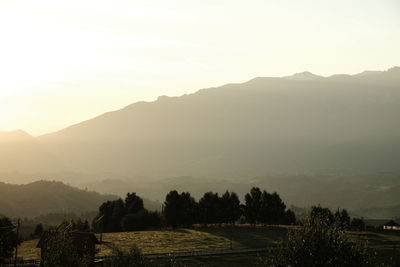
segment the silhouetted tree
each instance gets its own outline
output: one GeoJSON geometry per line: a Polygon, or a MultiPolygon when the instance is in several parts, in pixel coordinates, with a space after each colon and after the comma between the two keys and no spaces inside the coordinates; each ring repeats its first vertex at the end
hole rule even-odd
{"type": "Polygon", "coordinates": [[[44,228],[42,224],[40,223],[36,225],[33,233],[33,237],[40,237],[42,234],[44,230],[44,228]]]}
{"type": "Polygon", "coordinates": [[[128,193],[125,199],[125,208],[126,214],[134,214],[144,209],[143,199],[136,195],[136,193],[128,193]]]}
{"type": "Polygon", "coordinates": [[[261,190],[257,187],[253,187],[250,192],[245,195],[245,215],[246,219],[251,225],[255,226],[257,222],[261,221],[260,220],[260,216],[262,204],[262,194],[261,190]]]}
{"type": "Polygon", "coordinates": [[[287,225],[295,225],[297,221],[296,218],[295,213],[291,210],[289,209],[285,211],[284,217],[282,221],[281,222],[282,224],[287,225]]]}
{"type": "Polygon", "coordinates": [[[151,229],[156,229],[161,227],[161,217],[159,213],[155,212],[150,212],[144,209],[140,211],[133,214],[127,214],[122,220],[121,225],[124,231],[133,231],[151,229]]]}
{"type": "Polygon", "coordinates": [[[189,226],[196,222],[198,219],[198,205],[194,198],[187,192],[183,192],[180,194],[181,208],[182,206],[181,213],[181,219],[180,224],[184,226],[189,226]]]}
{"type": "Polygon", "coordinates": [[[174,191],[170,191],[166,196],[166,199],[164,203],[164,213],[166,221],[166,223],[174,228],[175,228],[180,224],[181,220],[180,215],[181,217],[181,199],[179,194],[176,190],[172,190],[174,191]]]}
{"type": "Polygon", "coordinates": [[[261,222],[265,224],[272,223],[276,223],[280,222],[284,219],[286,206],[281,199],[279,195],[275,192],[272,194],[270,194],[264,190],[261,197],[261,207],[259,216],[260,222],[261,222]]]}
{"type": "Polygon", "coordinates": [[[175,190],[168,192],[164,204],[164,213],[167,224],[173,227],[184,226],[188,226],[196,222],[198,206],[194,198],[187,192],[183,192],[180,194],[175,190]]]}
{"type": "Polygon", "coordinates": [[[111,215],[112,209],[111,201],[107,201],[102,204],[99,208],[99,212],[97,216],[93,219],[92,226],[96,231],[107,232],[111,231],[111,227],[108,226],[111,219],[111,215]]]}
{"type": "Polygon", "coordinates": [[[120,224],[123,217],[128,213],[130,213],[126,207],[122,199],[118,199],[113,202],[114,206],[113,207],[112,217],[113,227],[113,232],[117,232],[122,231],[121,224],[120,224]]]}
{"type": "Polygon", "coordinates": [[[16,247],[17,243],[18,242],[16,233],[14,231],[14,226],[9,218],[0,216],[0,265],[1,265],[8,259],[12,257],[14,248],[16,247]]]}
{"type": "Polygon", "coordinates": [[[122,209],[123,201],[121,199],[114,201],[108,201],[103,203],[99,208],[99,212],[97,216],[93,220],[93,228],[98,231],[109,232],[116,232],[121,230],[120,224],[120,220],[123,216],[124,209],[122,209]],[[116,206],[116,212],[113,211],[116,206]],[[98,219],[103,216],[101,220],[98,219]]]}
{"type": "Polygon", "coordinates": [[[221,223],[222,219],[221,220],[222,201],[220,197],[219,198],[218,193],[208,192],[203,195],[203,196],[199,201],[199,212],[200,222],[204,224],[206,226],[209,224],[217,223],[221,223]]]}
{"type": "Polygon", "coordinates": [[[242,214],[242,210],[240,205],[240,201],[236,193],[227,191],[222,195],[221,200],[221,208],[220,212],[222,219],[223,222],[228,223],[234,224],[240,217],[242,214]]]}
{"type": "Polygon", "coordinates": [[[96,231],[111,232],[117,232],[122,231],[122,221],[128,214],[131,221],[133,217],[137,221],[136,226],[130,226],[130,229],[142,229],[146,228],[145,225],[140,224],[143,220],[142,216],[147,217],[142,214],[148,214],[148,211],[144,207],[143,203],[143,199],[136,195],[136,193],[128,193],[125,199],[125,203],[122,199],[112,201],[108,201],[104,203],[100,206],[98,215],[94,218],[93,222],[93,227],[96,231]],[[102,216],[104,217],[100,220],[98,219],[102,216]]]}
{"type": "Polygon", "coordinates": [[[335,219],[333,214],[332,213],[329,208],[323,208],[319,205],[317,206],[313,206],[311,209],[310,216],[310,220],[318,219],[319,220],[325,220],[326,222],[326,224],[333,224],[335,223],[335,219]]]}
{"type": "Polygon", "coordinates": [[[350,220],[351,220],[349,215],[346,209],[342,209],[341,212],[339,209],[335,212],[334,217],[335,221],[338,226],[339,227],[344,230],[349,228],[350,226],[350,220]]]}

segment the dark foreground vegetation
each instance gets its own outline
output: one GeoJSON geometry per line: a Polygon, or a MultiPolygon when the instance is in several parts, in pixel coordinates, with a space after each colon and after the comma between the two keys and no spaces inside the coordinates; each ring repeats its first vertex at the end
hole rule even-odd
{"type": "MultiPolygon", "coordinates": [[[[79,219],[65,222],[55,228],[46,228],[41,224],[37,225],[31,237],[43,239],[43,235],[52,237],[46,241],[50,247],[44,254],[42,249],[41,262],[46,266],[90,266],[94,264],[95,250],[89,255],[81,250],[77,253],[75,240],[71,240],[71,233],[97,232],[104,236],[104,242],[100,242],[100,254],[103,266],[199,266],[192,263],[199,260],[199,256],[192,256],[192,262],[186,258],[163,257],[160,259],[148,258],[149,253],[165,253],[185,251],[196,251],[231,250],[247,248],[263,248],[269,250],[259,254],[248,255],[206,256],[201,259],[215,260],[222,263],[226,258],[249,262],[257,266],[396,266],[399,259],[394,255],[400,251],[395,245],[391,247],[392,251],[371,246],[366,241],[373,238],[373,234],[366,235],[354,234],[354,231],[376,230],[366,226],[362,218],[351,218],[345,209],[333,211],[319,206],[314,206],[304,217],[298,218],[286,206],[278,194],[256,188],[252,188],[244,197],[245,202],[241,204],[237,194],[226,191],[221,197],[218,193],[206,192],[198,202],[187,192],[179,193],[175,190],[168,193],[161,212],[148,211],[144,207],[142,198],[134,193],[128,193],[125,199],[104,202],[99,208],[98,214],[90,225],[88,221],[79,219]],[[149,234],[143,240],[135,239],[135,242],[128,242],[126,231],[139,231],[147,230],[149,234]],[[180,235],[192,234],[191,239],[198,239],[201,244],[190,248],[191,240],[186,238],[177,243],[180,235]],[[158,251],[144,247],[145,242],[163,244],[164,250],[158,251]],[[272,227],[267,225],[285,225],[272,227]],[[258,229],[267,229],[263,232],[258,229]]],[[[16,245],[19,241],[14,224],[4,216],[1,220],[0,231],[0,265],[11,260],[16,245]]],[[[211,266],[210,262],[205,266],[211,266]]]]}

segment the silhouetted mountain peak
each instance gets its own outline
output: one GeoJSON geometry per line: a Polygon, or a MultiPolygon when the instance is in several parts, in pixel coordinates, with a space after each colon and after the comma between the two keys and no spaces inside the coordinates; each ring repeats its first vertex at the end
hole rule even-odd
{"type": "Polygon", "coordinates": [[[307,71],[299,73],[297,73],[293,75],[289,76],[283,77],[284,78],[292,80],[300,81],[315,80],[323,77],[321,76],[319,76],[307,71]]]}

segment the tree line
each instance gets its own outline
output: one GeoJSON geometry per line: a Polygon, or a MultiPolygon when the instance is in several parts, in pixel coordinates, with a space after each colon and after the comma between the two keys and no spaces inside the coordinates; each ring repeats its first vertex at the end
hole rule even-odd
{"type": "Polygon", "coordinates": [[[312,206],[309,217],[312,223],[318,220],[323,220],[325,224],[330,226],[334,226],[342,230],[349,230],[349,229],[357,231],[365,231],[367,227],[366,226],[363,218],[351,218],[349,214],[346,209],[341,209],[343,210],[337,209],[334,213],[328,208],[324,208],[320,206],[312,206]]]}
{"type": "Polygon", "coordinates": [[[259,187],[254,187],[244,197],[245,203],[241,203],[237,193],[227,191],[222,195],[212,192],[206,192],[198,201],[188,192],[179,192],[172,190],[166,195],[162,211],[158,212],[149,211],[144,208],[142,199],[134,193],[128,193],[125,200],[120,199],[112,201],[107,201],[100,206],[98,215],[94,219],[92,224],[94,229],[98,231],[108,232],[129,231],[133,230],[154,229],[164,227],[189,227],[194,224],[199,224],[206,226],[213,224],[228,224],[232,225],[239,221],[246,222],[254,226],[257,224],[296,224],[296,219],[295,215],[291,210],[287,208],[278,193],[269,193],[265,190],[261,191],[259,187]]]}
{"type": "Polygon", "coordinates": [[[104,202],[99,208],[99,213],[93,220],[92,226],[95,231],[110,232],[130,231],[137,230],[152,229],[161,227],[162,217],[160,213],[156,211],[149,211],[144,208],[143,199],[134,193],[128,193],[125,200],[119,199],[117,200],[104,202]]]}

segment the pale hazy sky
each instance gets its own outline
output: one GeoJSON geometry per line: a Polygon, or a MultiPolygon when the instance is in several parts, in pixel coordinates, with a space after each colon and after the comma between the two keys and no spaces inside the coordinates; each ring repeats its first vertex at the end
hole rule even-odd
{"type": "Polygon", "coordinates": [[[111,110],[118,109],[139,100],[154,100],[160,95],[179,95],[192,92],[202,88],[216,86],[232,82],[243,82],[257,76],[283,76],[307,70],[322,75],[330,75],[336,73],[356,73],[365,70],[383,70],[400,64],[400,0],[270,0],[228,0],[69,0],[65,1],[47,0],[0,0],[0,130],[23,129],[34,135],[51,132],[111,110]]]}

